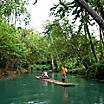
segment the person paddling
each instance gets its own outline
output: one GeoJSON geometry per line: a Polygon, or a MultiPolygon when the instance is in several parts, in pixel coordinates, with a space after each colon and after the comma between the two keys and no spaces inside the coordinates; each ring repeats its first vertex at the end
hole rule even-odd
{"type": "Polygon", "coordinates": [[[63,82],[65,82],[66,76],[67,71],[68,71],[65,65],[64,64],[61,68],[62,81],[63,82]]]}

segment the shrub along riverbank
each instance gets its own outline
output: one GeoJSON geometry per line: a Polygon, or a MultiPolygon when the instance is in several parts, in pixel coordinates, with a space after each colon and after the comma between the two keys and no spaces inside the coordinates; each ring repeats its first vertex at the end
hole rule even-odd
{"type": "MultiPolygon", "coordinates": [[[[68,70],[68,73],[67,74],[73,75],[77,75],[81,77],[84,77],[89,78],[95,80],[97,80],[101,82],[104,82],[104,61],[100,61],[100,62],[94,64],[88,67],[90,68],[87,69],[81,64],[78,65],[78,64],[67,63],[66,66],[68,70]]],[[[47,63],[49,64],[44,63],[43,65],[41,64],[39,64],[31,65],[29,69],[27,70],[28,69],[14,70],[8,70],[0,69],[0,77],[9,76],[16,76],[21,74],[33,72],[38,71],[43,71],[41,70],[46,69],[50,72],[52,72],[48,70],[52,70],[52,68],[51,64],[47,63]]],[[[60,66],[59,68],[57,67],[55,68],[58,68],[54,70],[54,72],[60,72],[60,66]]]]}

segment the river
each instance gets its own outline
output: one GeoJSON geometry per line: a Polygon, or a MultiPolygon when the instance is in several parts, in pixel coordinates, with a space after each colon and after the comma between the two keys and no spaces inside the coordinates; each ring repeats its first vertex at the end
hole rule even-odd
{"type": "MultiPolygon", "coordinates": [[[[65,88],[61,86],[46,82],[42,80],[36,79],[35,76],[40,74],[34,73],[36,74],[32,73],[34,74],[29,74],[23,75],[13,78],[8,77],[0,79],[0,104],[104,104],[104,83],[102,83],[92,80],[84,78],[83,78],[76,76],[72,76],[68,75],[66,80],[67,82],[71,82],[77,84],[73,87],[69,87],[65,88]]],[[[53,77],[58,80],[60,80],[60,76],[59,74],[55,74],[53,77]]]]}

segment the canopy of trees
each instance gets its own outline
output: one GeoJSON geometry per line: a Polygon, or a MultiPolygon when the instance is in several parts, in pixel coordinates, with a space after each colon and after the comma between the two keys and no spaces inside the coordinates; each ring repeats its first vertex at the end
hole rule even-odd
{"type": "MultiPolygon", "coordinates": [[[[21,27],[15,28],[18,23],[20,27],[21,26],[21,22],[25,21],[24,22],[25,27],[29,25],[30,15],[27,11],[26,6],[28,4],[28,0],[9,0],[11,1],[6,0],[2,0],[1,2],[0,0],[0,69],[3,70],[21,70],[25,69],[29,71],[31,69],[41,69],[45,68],[49,69],[53,69],[55,71],[59,71],[60,69],[60,65],[65,63],[68,68],[70,73],[74,73],[83,74],[93,78],[104,79],[104,45],[104,5],[103,7],[104,3],[102,0],[85,0],[87,1],[79,0],[75,0],[68,2],[64,0],[59,0],[59,3],[54,5],[50,10],[50,15],[54,16],[56,18],[52,21],[49,21],[45,24],[43,33],[42,34],[35,32],[31,29],[25,29],[21,27]],[[90,28],[92,26],[96,25],[96,21],[99,25],[99,34],[92,34],[90,28]],[[75,30],[76,26],[73,24],[77,21],[75,20],[79,20],[78,30],[75,30]],[[74,16],[73,21],[70,22],[69,18],[70,14],[74,16]],[[98,40],[95,35],[99,35],[100,39],[98,40]],[[23,20],[21,19],[23,16],[23,20]],[[51,67],[52,64],[52,68],[51,67]]],[[[37,0],[34,4],[38,2],[37,0]]]]}

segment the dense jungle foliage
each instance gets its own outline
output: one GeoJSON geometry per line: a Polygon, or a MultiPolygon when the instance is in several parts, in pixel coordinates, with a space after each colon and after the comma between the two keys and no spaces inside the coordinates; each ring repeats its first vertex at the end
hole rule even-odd
{"type": "MultiPolygon", "coordinates": [[[[51,9],[50,7],[50,15],[54,16],[56,18],[52,21],[47,21],[44,26],[44,30],[41,34],[37,32],[36,32],[32,29],[28,29],[29,22],[31,18],[31,17],[26,8],[29,2],[29,0],[1,0],[0,3],[0,70],[3,71],[11,70],[12,71],[19,71],[21,72],[25,70],[25,71],[30,72],[32,71],[46,69],[55,71],[59,72],[61,64],[66,64],[69,73],[74,74],[78,74],[86,76],[91,78],[104,79],[104,30],[100,24],[97,28],[97,24],[95,21],[91,16],[83,7],[79,2],[75,0],[68,2],[65,0],[59,0],[59,4],[55,4],[51,9]],[[95,30],[99,29],[99,34],[93,33],[91,33],[91,28],[95,28],[95,30]],[[70,15],[73,15],[73,21],[69,20],[70,15]],[[76,27],[75,23],[78,19],[79,21],[76,27]],[[21,27],[24,23],[25,28],[21,27]]],[[[91,5],[94,10],[98,13],[100,17],[104,20],[104,4],[103,0],[85,0],[87,3],[91,5]]]]}

